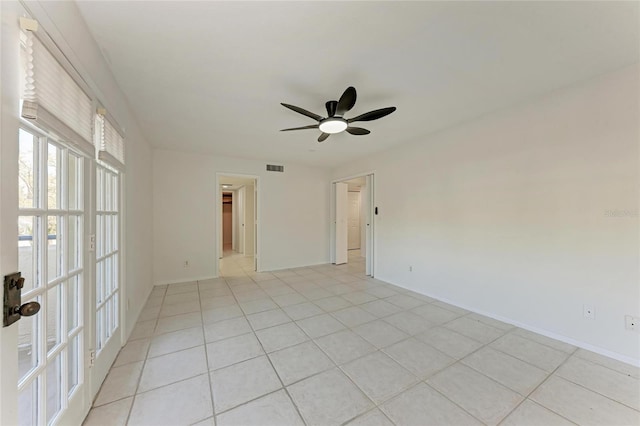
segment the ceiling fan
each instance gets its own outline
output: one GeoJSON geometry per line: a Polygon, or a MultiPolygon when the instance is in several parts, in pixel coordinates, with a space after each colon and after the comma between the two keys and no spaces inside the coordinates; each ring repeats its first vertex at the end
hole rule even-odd
{"type": "Polygon", "coordinates": [[[363,128],[350,126],[351,122],[364,121],[370,121],[378,119],[390,114],[396,110],[396,107],[390,107],[374,110],[349,119],[343,117],[345,113],[352,109],[355,104],[357,97],[355,87],[348,87],[338,101],[333,100],[326,102],[327,117],[326,118],[296,106],[284,103],[280,104],[287,108],[318,121],[318,124],[280,130],[287,131],[309,129],[318,129],[322,132],[317,141],[322,142],[328,138],[332,134],[339,133],[345,130],[352,135],[365,135],[371,132],[363,128]]]}

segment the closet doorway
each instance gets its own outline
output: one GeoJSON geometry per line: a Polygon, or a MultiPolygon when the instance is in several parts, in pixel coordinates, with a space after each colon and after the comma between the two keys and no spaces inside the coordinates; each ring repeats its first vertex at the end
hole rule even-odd
{"type": "Polygon", "coordinates": [[[258,249],[258,177],[249,175],[227,174],[217,174],[217,230],[216,234],[217,242],[217,253],[218,275],[232,275],[238,273],[248,273],[257,271],[259,262],[258,249]]]}
{"type": "Polygon", "coordinates": [[[332,264],[348,264],[360,267],[366,275],[373,276],[374,272],[374,219],[375,215],[374,198],[374,174],[366,174],[365,175],[347,178],[334,181],[332,187],[333,216],[331,238],[332,242],[331,249],[332,264]]]}

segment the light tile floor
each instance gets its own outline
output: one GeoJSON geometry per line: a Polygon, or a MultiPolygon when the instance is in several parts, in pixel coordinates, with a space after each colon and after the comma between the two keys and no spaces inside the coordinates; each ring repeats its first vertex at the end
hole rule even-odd
{"type": "Polygon", "coordinates": [[[274,425],[497,425],[640,425],[640,370],[632,366],[493,320],[365,276],[362,258],[352,251],[348,265],[324,265],[266,273],[251,272],[253,259],[227,255],[221,263],[222,278],[154,288],[128,343],[121,350],[84,425],[274,425]]]}

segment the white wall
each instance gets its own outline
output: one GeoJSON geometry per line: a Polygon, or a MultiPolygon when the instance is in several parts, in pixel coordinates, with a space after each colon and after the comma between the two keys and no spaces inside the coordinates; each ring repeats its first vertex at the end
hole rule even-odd
{"type": "Polygon", "coordinates": [[[260,176],[258,210],[261,215],[258,242],[262,257],[260,261],[262,270],[273,270],[328,262],[329,229],[328,220],[329,172],[323,169],[285,163],[285,173],[266,172],[266,162],[262,161],[204,155],[161,150],[155,150],[153,154],[154,221],[154,280],[156,284],[185,281],[213,276],[215,272],[215,237],[217,216],[215,188],[217,173],[256,175],[260,176]],[[190,268],[182,268],[183,260],[189,260],[190,268]]]}
{"type": "Polygon", "coordinates": [[[140,129],[124,95],[111,73],[109,68],[74,2],[28,2],[30,6],[44,27],[87,81],[107,109],[126,131],[125,145],[126,171],[125,177],[126,183],[125,204],[126,212],[124,219],[126,236],[124,250],[125,278],[130,308],[125,326],[126,337],[129,335],[152,288],[152,228],[150,218],[152,214],[151,149],[140,129]]]}
{"type": "Polygon", "coordinates": [[[375,169],[375,199],[381,213],[376,217],[376,277],[470,309],[558,336],[630,362],[640,360],[640,334],[625,330],[624,314],[640,316],[639,241],[639,66],[634,66],[552,94],[528,104],[497,113],[334,170],[335,179],[375,169]],[[595,305],[596,321],[583,318],[583,304],[595,305]]]}

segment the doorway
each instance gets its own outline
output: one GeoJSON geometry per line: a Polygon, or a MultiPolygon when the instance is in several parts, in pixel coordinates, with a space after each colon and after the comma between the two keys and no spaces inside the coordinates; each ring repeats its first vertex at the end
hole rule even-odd
{"type": "Polygon", "coordinates": [[[222,197],[222,216],[223,224],[222,228],[223,242],[223,258],[225,253],[233,251],[234,232],[233,227],[233,192],[224,191],[222,197]]]}
{"type": "Polygon", "coordinates": [[[232,276],[236,274],[252,273],[258,270],[258,178],[253,176],[230,174],[217,174],[217,191],[218,231],[216,236],[217,240],[217,275],[232,276]]]}
{"type": "Polygon", "coordinates": [[[368,174],[335,181],[333,183],[333,212],[334,216],[332,234],[332,263],[339,264],[348,264],[354,268],[362,269],[363,274],[373,276],[374,232],[373,174],[368,174]]]}

